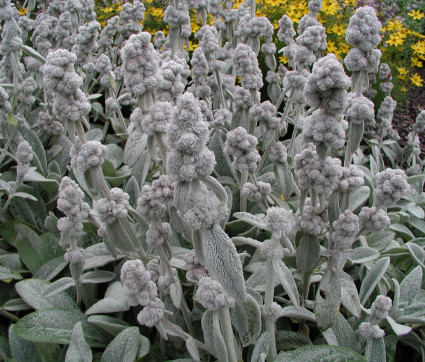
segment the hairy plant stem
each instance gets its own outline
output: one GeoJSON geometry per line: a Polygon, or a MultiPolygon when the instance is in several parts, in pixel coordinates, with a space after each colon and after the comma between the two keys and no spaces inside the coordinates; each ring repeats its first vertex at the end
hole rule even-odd
{"type": "Polygon", "coordinates": [[[0,315],[9,319],[14,322],[16,322],[20,320],[20,318],[9,312],[4,309],[0,309],[0,315]]]}
{"type": "Polygon", "coordinates": [[[274,292],[274,275],[273,260],[266,260],[266,278],[265,297],[264,301],[265,313],[265,319],[266,329],[270,335],[270,346],[267,357],[268,360],[273,360],[277,355],[275,336],[275,321],[270,317],[271,307],[273,302],[274,292]]]}
{"type": "MultiPolygon", "coordinates": [[[[235,180],[238,185],[241,185],[241,182],[237,172],[233,166],[228,154],[224,152],[223,153],[223,155],[230,170],[235,180]]],[[[218,138],[217,136],[220,146],[220,147],[223,151],[224,148],[224,143],[221,136],[222,135],[222,131],[219,131],[218,136],[218,138]]]]}
{"type": "Polygon", "coordinates": [[[236,353],[234,337],[231,322],[230,312],[228,307],[224,307],[226,308],[221,308],[218,312],[221,327],[223,335],[227,350],[229,362],[236,362],[238,361],[236,353]]]}
{"type": "Polygon", "coordinates": [[[242,212],[246,212],[247,208],[247,199],[246,197],[242,195],[242,191],[243,187],[248,181],[248,170],[241,170],[241,174],[240,191],[240,211],[242,212]]]}

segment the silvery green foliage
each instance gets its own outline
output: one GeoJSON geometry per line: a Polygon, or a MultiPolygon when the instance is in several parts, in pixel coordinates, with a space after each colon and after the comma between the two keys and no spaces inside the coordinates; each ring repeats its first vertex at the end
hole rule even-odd
{"type": "Polygon", "coordinates": [[[107,224],[112,224],[118,221],[118,219],[124,218],[127,216],[129,205],[129,195],[124,192],[118,188],[112,188],[110,191],[111,199],[104,198],[100,199],[95,202],[95,208],[98,213],[99,217],[101,221],[107,224]]]}
{"type": "Polygon", "coordinates": [[[346,104],[347,93],[346,90],[351,84],[350,78],[345,75],[344,70],[334,54],[331,53],[320,59],[314,64],[312,72],[308,79],[305,89],[305,95],[307,100],[307,104],[313,107],[320,107],[330,114],[338,114],[344,111],[346,104]]]}
{"type": "Polygon", "coordinates": [[[224,147],[223,152],[233,156],[234,160],[232,164],[237,170],[242,170],[255,171],[257,164],[261,158],[256,148],[258,141],[256,137],[247,133],[244,127],[239,127],[227,133],[227,138],[224,147]]]}
{"type": "Polygon", "coordinates": [[[64,49],[60,49],[50,52],[46,58],[46,63],[43,68],[43,82],[45,87],[52,93],[53,101],[53,112],[59,121],[71,121],[75,122],[82,119],[89,113],[91,106],[85,95],[81,90],[82,80],[74,70],[74,65],[77,60],[76,55],[64,49]]]}
{"type": "Polygon", "coordinates": [[[261,70],[259,68],[258,61],[255,52],[248,45],[240,43],[236,48],[234,54],[232,58],[236,76],[241,77],[241,83],[243,88],[250,89],[260,89],[263,85],[261,70]]]}
{"type": "Polygon", "coordinates": [[[382,232],[390,223],[390,219],[386,213],[386,212],[381,209],[377,209],[376,207],[363,207],[359,214],[360,223],[363,228],[367,231],[372,232],[377,232],[375,233],[382,232]]]}
{"type": "Polygon", "coordinates": [[[414,131],[419,132],[423,132],[425,129],[425,110],[421,110],[417,117],[415,122],[412,127],[414,131]]]}
{"type": "Polygon", "coordinates": [[[399,169],[394,169],[388,168],[387,170],[377,173],[375,177],[375,185],[376,185],[374,193],[376,205],[386,207],[394,205],[401,198],[410,190],[410,186],[407,182],[407,177],[404,171],[399,169]]]}
{"type": "Polygon", "coordinates": [[[168,155],[167,162],[169,174],[177,181],[184,181],[188,182],[208,175],[212,172],[215,164],[215,158],[213,153],[205,147],[208,136],[208,125],[203,118],[198,102],[191,93],[185,93],[180,98],[174,111],[171,123],[167,131],[167,138],[171,151],[168,155]]]}
{"type": "Polygon", "coordinates": [[[370,51],[379,43],[381,39],[380,35],[381,25],[376,15],[376,10],[368,5],[357,9],[354,15],[350,19],[349,25],[346,32],[346,39],[347,43],[366,52],[370,51]]]}
{"type": "Polygon", "coordinates": [[[321,234],[326,227],[326,223],[327,219],[325,212],[320,213],[316,212],[315,207],[312,206],[310,199],[307,199],[304,206],[302,214],[300,210],[297,211],[295,217],[297,230],[313,235],[317,235],[321,234]]]}
{"type": "Polygon", "coordinates": [[[135,95],[141,95],[148,91],[154,90],[159,84],[158,74],[157,74],[159,65],[158,60],[158,55],[151,42],[151,36],[148,32],[143,32],[138,34],[134,34],[130,37],[121,51],[122,67],[122,72],[125,84],[135,95]]]}
{"type": "Polygon", "coordinates": [[[84,172],[92,168],[102,165],[104,161],[103,157],[105,153],[107,148],[98,141],[89,141],[82,144],[77,140],[77,141],[72,147],[70,151],[71,162],[71,166],[76,168],[82,172],[84,172]]]}
{"type": "Polygon", "coordinates": [[[342,170],[341,161],[336,158],[327,157],[324,161],[319,158],[312,145],[308,144],[304,150],[294,158],[295,170],[300,188],[304,189],[313,188],[318,193],[329,194],[338,187],[339,181],[342,175],[342,170]]]}
{"type": "Polygon", "coordinates": [[[206,309],[212,311],[216,311],[222,308],[230,307],[234,307],[234,299],[229,296],[219,282],[208,277],[203,277],[199,279],[197,291],[195,295],[195,299],[206,309]]]}
{"type": "Polygon", "coordinates": [[[334,242],[337,249],[341,250],[345,250],[351,247],[357,236],[359,229],[359,219],[357,215],[353,214],[353,212],[347,209],[344,213],[339,216],[338,220],[334,221],[332,225],[334,230],[332,234],[332,239],[334,242]]]}
{"type": "Polygon", "coordinates": [[[347,99],[347,105],[345,110],[345,114],[348,121],[356,124],[360,124],[364,123],[369,125],[374,122],[374,103],[370,100],[362,95],[359,96],[353,93],[349,93],[347,99]]]}
{"type": "Polygon", "coordinates": [[[151,274],[146,269],[141,260],[135,259],[137,260],[129,260],[124,263],[121,269],[120,279],[123,286],[123,292],[127,299],[130,306],[136,306],[138,305],[147,306],[150,301],[154,301],[157,296],[157,286],[151,279],[151,274]]]}

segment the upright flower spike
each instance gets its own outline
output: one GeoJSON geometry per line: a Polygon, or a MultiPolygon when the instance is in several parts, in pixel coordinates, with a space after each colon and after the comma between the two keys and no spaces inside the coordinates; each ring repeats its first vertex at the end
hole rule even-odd
{"type": "Polygon", "coordinates": [[[227,294],[222,286],[218,281],[214,280],[209,277],[202,277],[198,282],[198,287],[197,291],[195,295],[196,300],[206,309],[212,311],[216,311],[223,308],[230,307],[234,307],[234,300],[227,294]]]}
{"type": "Polygon", "coordinates": [[[373,320],[373,318],[379,321],[385,319],[388,315],[392,307],[392,301],[390,298],[383,295],[379,295],[375,300],[371,308],[372,313],[371,317],[373,320]]]}
{"type": "Polygon", "coordinates": [[[279,27],[278,34],[277,34],[279,41],[289,44],[294,41],[293,40],[293,39],[296,34],[296,33],[293,27],[293,23],[289,17],[288,15],[283,15],[281,19],[280,19],[278,23],[279,27]]]}
{"type": "Polygon", "coordinates": [[[388,168],[387,170],[377,173],[375,177],[375,193],[374,191],[375,201],[376,205],[386,207],[392,206],[404,196],[410,188],[409,184],[407,182],[407,177],[404,171],[399,169],[394,169],[388,168]]]}
{"type": "Polygon", "coordinates": [[[343,251],[350,248],[356,238],[357,234],[359,230],[359,219],[357,215],[353,214],[353,211],[347,210],[342,214],[341,214],[338,220],[334,221],[332,225],[334,230],[332,234],[332,240],[334,241],[336,249],[343,251]]]}
{"type": "Polygon", "coordinates": [[[129,203],[129,195],[125,193],[125,192],[118,188],[112,188],[110,191],[111,199],[104,198],[97,200],[95,204],[95,208],[99,215],[101,221],[107,224],[113,224],[118,221],[118,219],[126,217],[128,213],[129,203]]]}
{"type": "Polygon", "coordinates": [[[378,233],[384,231],[387,226],[389,226],[391,221],[387,214],[384,210],[374,207],[368,208],[370,207],[363,207],[359,214],[360,226],[367,232],[371,232],[378,233]]]}
{"type": "Polygon", "coordinates": [[[238,44],[235,50],[233,57],[233,64],[235,71],[236,76],[242,78],[241,83],[243,87],[249,90],[259,90],[263,86],[262,75],[261,71],[259,68],[257,57],[254,51],[248,45],[244,44],[238,44]]]}

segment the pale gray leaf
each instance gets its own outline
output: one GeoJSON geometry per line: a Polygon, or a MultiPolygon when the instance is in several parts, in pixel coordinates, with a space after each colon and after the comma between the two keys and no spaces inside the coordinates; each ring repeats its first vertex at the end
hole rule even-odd
{"type": "Polygon", "coordinates": [[[366,354],[366,355],[368,362],[386,362],[386,358],[385,343],[383,337],[379,338],[375,338],[371,337],[367,339],[366,354]]]}
{"type": "Polygon", "coordinates": [[[405,326],[396,322],[392,317],[388,316],[386,318],[387,321],[390,325],[392,329],[397,336],[402,336],[407,334],[411,332],[412,330],[412,328],[408,326],[405,326]]]}
{"type": "Polygon", "coordinates": [[[197,345],[196,344],[195,340],[190,334],[186,340],[186,347],[191,356],[196,362],[200,361],[200,357],[197,345]]]}
{"type": "Polygon", "coordinates": [[[284,263],[283,261],[279,260],[273,262],[273,268],[277,278],[292,302],[293,306],[299,306],[299,295],[296,283],[293,277],[291,272],[284,263]]]}
{"type": "Polygon", "coordinates": [[[71,287],[75,286],[75,281],[70,277],[64,277],[49,285],[44,291],[43,296],[47,298],[70,288],[71,287]]]}
{"type": "Polygon", "coordinates": [[[316,322],[316,318],[315,314],[303,307],[288,306],[283,308],[280,314],[283,317],[293,318],[312,321],[312,322],[316,322]]]}
{"type": "Polygon", "coordinates": [[[261,314],[260,309],[255,299],[251,295],[247,294],[247,298],[245,302],[236,304],[236,307],[231,310],[232,323],[238,333],[240,341],[241,341],[243,346],[245,347],[251,344],[254,344],[261,332],[261,314]]]}
{"type": "Polygon", "coordinates": [[[86,315],[98,314],[107,313],[112,313],[126,311],[130,309],[130,307],[124,294],[121,282],[117,281],[109,286],[105,294],[105,298],[100,300],[94,304],[86,311],[86,315]]]}
{"type": "Polygon", "coordinates": [[[361,306],[359,297],[357,289],[355,284],[351,276],[346,273],[342,271],[340,274],[341,294],[341,302],[346,309],[352,314],[359,319],[361,312],[361,306]]]}
{"type": "Polygon", "coordinates": [[[83,284],[94,284],[105,283],[110,281],[116,278],[116,274],[112,272],[101,270],[97,270],[95,271],[88,272],[84,274],[83,274],[82,278],[83,284]]]}
{"type": "Polygon", "coordinates": [[[413,301],[421,288],[422,282],[423,272],[421,266],[418,266],[412,270],[403,280],[400,284],[400,303],[404,303],[409,304],[413,301]]]}
{"type": "Polygon", "coordinates": [[[385,257],[376,262],[376,263],[369,271],[367,275],[363,280],[361,284],[359,295],[361,304],[364,305],[369,297],[372,293],[378,283],[381,279],[385,273],[390,263],[390,257],[385,257]]]}
{"type": "Polygon", "coordinates": [[[379,257],[380,253],[376,250],[372,248],[364,247],[358,247],[358,248],[350,250],[347,255],[350,260],[351,260],[353,264],[361,264],[375,259],[379,257]]]}
{"type": "Polygon", "coordinates": [[[92,352],[90,347],[84,338],[84,334],[81,321],[78,321],[73,328],[71,342],[66,354],[65,362],[92,362],[92,352]]]}
{"type": "Polygon", "coordinates": [[[257,227],[261,229],[267,229],[267,227],[264,221],[258,217],[252,214],[245,212],[236,212],[235,214],[234,212],[234,217],[251,225],[257,227]]]}
{"type": "Polygon", "coordinates": [[[117,335],[111,342],[107,347],[103,353],[101,361],[104,362],[129,361],[134,361],[138,354],[140,340],[139,327],[129,327],[117,335]]]}
{"type": "Polygon", "coordinates": [[[264,355],[267,356],[270,346],[270,335],[268,332],[264,332],[259,338],[254,348],[251,358],[251,362],[260,362],[264,360],[264,355]]]}

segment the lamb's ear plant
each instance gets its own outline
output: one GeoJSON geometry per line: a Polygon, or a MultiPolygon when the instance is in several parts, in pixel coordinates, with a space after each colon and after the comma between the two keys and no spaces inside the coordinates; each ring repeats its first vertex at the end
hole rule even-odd
{"type": "Polygon", "coordinates": [[[263,9],[253,0],[245,1],[235,9],[232,1],[170,1],[163,19],[170,29],[158,29],[153,37],[142,27],[151,20],[150,3],[126,2],[102,26],[97,21],[92,0],[28,1],[23,16],[9,0],[0,3],[1,44],[0,49],[0,284],[0,357],[5,360],[97,360],[294,361],[317,360],[384,361],[406,356],[424,359],[425,296],[423,290],[425,218],[423,188],[425,180],[418,138],[424,131],[424,111],[420,111],[402,149],[392,125],[397,102],[392,97],[391,68],[380,60],[381,25],[372,7],[360,7],[353,14],[345,36],[352,48],[343,61],[327,51],[326,24],[321,24],[322,0],[312,0],[298,25],[287,15],[280,16],[276,35],[272,21],[256,14],[263,9]],[[277,51],[288,59],[287,68],[277,62],[275,36],[285,46],[277,51]]]}

